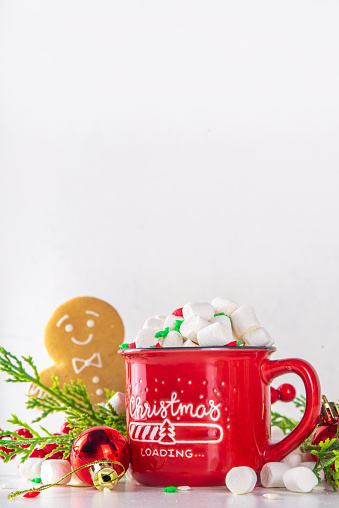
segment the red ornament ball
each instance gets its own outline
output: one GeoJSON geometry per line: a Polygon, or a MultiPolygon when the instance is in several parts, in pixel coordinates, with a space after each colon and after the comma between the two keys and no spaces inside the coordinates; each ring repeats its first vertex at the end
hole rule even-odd
{"type": "Polygon", "coordinates": [[[296,391],[293,385],[289,384],[284,384],[280,386],[279,387],[277,391],[278,391],[278,399],[284,402],[289,402],[293,401],[296,395],[296,391]]]}
{"type": "MultiPolygon", "coordinates": [[[[130,460],[130,450],[129,445],[124,436],[115,429],[105,426],[98,426],[86,430],[76,438],[73,444],[70,459],[72,468],[75,469],[86,464],[102,459],[120,462],[127,472],[130,460]]],[[[93,483],[90,473],[89,468],[85,468],[76,472],[77,476],[84,482],[90,485],[93,483]]],[[[123,470],[120,465],[113,464],[114,468],[119,475],[123,470]]]]}
{"type": "Polygon", "coordinates": [[[278,393],[277,389],[273,388],[275,387],[270,387],[271,404],[274,404],[278,399],[278,393]]]}

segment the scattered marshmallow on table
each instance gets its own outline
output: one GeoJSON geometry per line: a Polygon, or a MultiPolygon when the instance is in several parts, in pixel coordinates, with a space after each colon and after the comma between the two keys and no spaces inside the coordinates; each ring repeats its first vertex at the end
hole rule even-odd
{"type": "Polygon", "coordinates": [[[257,480],[257,476],[255,472],[252,468],[244,466],[234,467],[227,473],[225,481],[226,485],[231,492],[238,495],[245,494],[251,492],[254,488],[256,484],[257,480]]]}
{"type": "Polygon", "coordinates": [[[143,326],[144,329],[148,329],[152,330],[156,333],[162,330],[163,328],[164,320],[163,320],[156,318],[151,318],[147,319],[143,326]]]}
{"type": "MultiPolygon", "coordinates": [[[[312,472],[315,466],[316,462],[312,461],[308,461],[306,462],[302,462],[300,463],[300,467],[308,467],[312,472]]],[[[317,472],[320,477],[321,481],[323,481],[325,476],[324,471],[325,470],[321,470],[317,472]]]]}
{"type": "Polygon", "coordinates": [[[210,325],[209,321],[208,321],[197,315],[192,315],[192,316],[184,320],[180,328],[180,333],[187,339],[194,340],[192,341],[197,342],[197,335],[199,331],[206,327],[210,325]]]}
{"type": "Polygon", "coordinates": [[[211,304],[214,308],[215,314],[218,314],[223,313],[229,316],[231,316],[232,313],[239,308],[239,305],[235,302],[227,298],[221,297],[217,297],[212,300],[211,304]]]}
{"type": "Polygon", "coordinates": [[[283,431],[280,427],[276,426],[272,426],[271,429],[271,440],[270,438],[271,443],[275,443],[279,442],[286,437],[283,431]]]}
{"type": "Polygon", "coordinates": [[[241,338],[244,334],[256,329],[260,327],[260,324],[254,310],[252,306],[248,305],[240,307],[232,313],[232,325],[237,337],[241,338]]]}
{"type": "Polygon", "coordinates": [[[206,327],[200,330],[197,335],[197,339],[198,343],[201,347],[212,346],[223,346],[232,341],[232,330],[230,320],[228,326],[217,322],[206,327]]]}
{"type": "Polygon", "coordinates": [[[141,329],[138,333],[136,339],[136,347],[139,348],[147,348],[156,345],[158,341],[159,340],[155,338],[155,333],[153,330],[147,329],[141,329]]]}
{"type": "Polygon", "coordinates": [[[22,478],[26,480],[31,480],[35,478],[40,478],[41,476],[41,467],[43,460],[42,458],[32,457],[30,457],[25,460],[25,462],[20,464],[19,467],[19,472],[22,478]]]}
{"type": "Polygon", "coordinates": [[[304,493],[309,492],[318,485],[318,480],[316,476],[309,468],[300,466],[290,469],[284,473],[283,480],[286,488],[293,492],[297,492],[304,493]]]}
{"type": "Polygon", "coordinates": [[[272,340],[265,328],[261,327],[243,334],[242,338],[244,341],[246,345],[251,346],[258,347],[263,346],[267,346],[270,342],[272,340]]]}
{"type": "Polygon", "coordinates": [[[290,468],[295,468],[300,465],[302,458],[301,459],[301,454],[297,452],[293,452],[289,454],[281,461],[287,464],[290,468]]]}
{"type": "Polygon", "coordinates": [[[117,414],[126,414],[126,398],[124,393],[120,392],[116,392],[109,400],[105,405],[106,408],[108,408],[108,404],[111,404],[117,414]]]}
{"type": "Polygon", "coordinates": [[[215,313],[214,309],[212,305],[208,303],[189,303],[183,306],[183,316],[185,320],[195,315],[195,316],[199,316],[205,320],[208,321],[213,318],[215,313]]]}
{"type": "Polygon", "coordinates": [[[179,347],[183,346],[183,338],[181,334],[176,331],[170,331],[165,337],[162,343],[162,347],[179,347]]]}
{"type": "MultiPolygon", "coordinates": [[[[71,466],[69,460],[59,459],[50,459],[43,461],[41,468],[41,479],[42,483],[46,485],[49,484],[58,482],[61,478],[71,472],[71,466]]],[[[71,479],[71,475],[66,478],[59,483],[63,484],[68,484],[71,479]]]]}
{"type": "Polygon", "coordinates": [[[262,468],[260,474],[260,478],[262,486],[266,488],[281,487],[285,487],[283,479],[284,473],[290,469],[286,463],[280,462],[267,462],[262,468]]]}

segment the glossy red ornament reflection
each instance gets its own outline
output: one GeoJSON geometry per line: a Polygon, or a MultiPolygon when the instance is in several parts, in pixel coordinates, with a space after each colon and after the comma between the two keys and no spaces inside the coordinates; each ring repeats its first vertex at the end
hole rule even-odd
{"type": "Polygon", "coordinates": [[[126,378],[127,430],[131,448],[131,472],[135,479],[141,483],[152,486],[224,486],[226,473],[233,467],[248,466],[259,472],[265,462],[277,462],[300,445],[311,433],[315,427],[319,417],[321,401],[319,381],[316,373],[310,364],[300,359],[291,359],[271,361],[268,357],[275,349],[234,346],[219,348],[170,348],[128,349],[118,351],[125,358],[126,378]],[[273,379],[287,373],[295,373],[301,377],[305,386],[307,403],[305,414],[297,427],[279,443],[270,444],[270,384],[273,379]]]}
{"type": "MultiPolygon", "coordinates": [[[[326,396],[323,396],[323,403],[321,408],[320,423],[321,424],[316,430],[311,440],[311,445],[317,445],[321,442],[323,442],[327,439],[333,439],[338,431],[339,417],[339,410],[337,404],[333,402],[328,402],[326,396]]],[[[332,463],[331,467],[335,472],[335,465],[332,463]]]]}
{"type": "MultiPolygon", "coordinates": [[[[73,444],[70,459],[72,468],[75,469],[83,465],[102,459],[116,461],[121,463],[127,472],[130,460],[130,448],[124,436],[115,429],[105,426],[97,426],[86,430],[76,438],[73,444]]],[[[93,484],[89,468],[85,468],[75,473],[84,482],[88,484],[93,484]]],[[[118,465],[112,465],[118,474],[121,474],[124,470],[118,465]]]]}

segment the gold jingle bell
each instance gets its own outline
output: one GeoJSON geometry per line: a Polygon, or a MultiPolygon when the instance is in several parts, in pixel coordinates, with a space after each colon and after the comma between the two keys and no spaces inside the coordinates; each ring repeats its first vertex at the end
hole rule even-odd
{"type": "Polygon", "coordinates": [[[92,465],[89,469],[93,483],[96,488],[100,490],[104,490],[106,488],[111,489],[117,484],[118,480],[118,475],[114,468],[113,469],[113,464],[105,462],[106,463],[100,463],[92,465]]]}

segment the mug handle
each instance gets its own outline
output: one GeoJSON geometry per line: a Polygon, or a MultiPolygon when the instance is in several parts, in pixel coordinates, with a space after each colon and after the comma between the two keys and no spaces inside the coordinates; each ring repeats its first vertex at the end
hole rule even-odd
{"type": "Polygon", "coordinates": [[[308,362],[300,359],[286,359],[282,360],[264,360],[261,367],[261,373],[264,383],[270,384],[273,379],[284,374],[290,373],[294,373],[300,376],[304,384],[306,392],[306,407],[305,412],[300,422],[292,432],[279,442],[274,444],[268,443],[264,455],[264,463],[279,461],[299,446],[312,432],[318,422],[321,408],[321,391],[319,379],[315,370],[308,362]]]}

